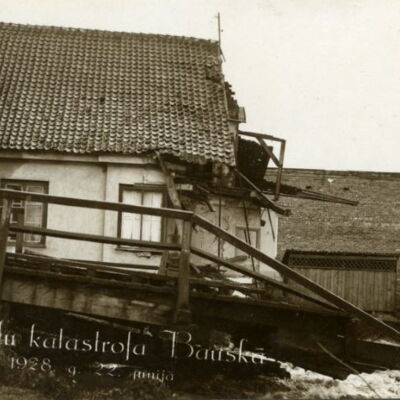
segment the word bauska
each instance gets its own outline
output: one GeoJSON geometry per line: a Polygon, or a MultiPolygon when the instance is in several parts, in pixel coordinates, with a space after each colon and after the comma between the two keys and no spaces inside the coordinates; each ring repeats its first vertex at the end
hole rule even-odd
{"type": "Polygon", "coordinates": [[[189,332],[183,331],[178,332],[166,330],[162,332],[169,334],[171,339],[170,358],[193,358],[199,360],[215,362],[224,362],[231,363],[233,362],[242,363],[263,364],[266,359],[265,355],[262,353],[254,353],[243,350],[243,345],[247,340],[243,338],[240,340],[238,348],[235,350],[224,348],[214,349],[216,348],[206,348],[192,343],[192,336],[189,332]]]}

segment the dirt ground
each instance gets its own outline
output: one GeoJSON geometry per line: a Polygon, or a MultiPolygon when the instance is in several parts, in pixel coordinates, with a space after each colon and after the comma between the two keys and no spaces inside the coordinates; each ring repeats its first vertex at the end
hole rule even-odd
{"type": "Polygon", "coordinates": [[[3,400],[17,400],[15,399],[22,400],[52,400],[48,397],[43,395],[42,393],[36,392],[32,390],[19,388],[11,386],[0,386],[0,399],[3,400]]]}
{"type": "Polygon", "coordinates": [[[271,399],[363,399],[400,398],[400,371],[382,371],[369,374],[351,375],[345,380],[341,381],[288,365],[287,367],[293,375],[291,379],[283,379],[260,376],[241,381],[229,379],[222,376],[216,376],[208,382],[199,385],[194,382],[188,382],[180,388],[171,388],[153,383],[128,387],[121,385],[105,389],[74,392],[65,387],[63,391],[58,387],[49,387],[47,391],[26,389],[5,385],[0,387],[0,400],[7,400],[160,400],[165,399],[188,400],[230,399],[266,400],[271,399]]]}

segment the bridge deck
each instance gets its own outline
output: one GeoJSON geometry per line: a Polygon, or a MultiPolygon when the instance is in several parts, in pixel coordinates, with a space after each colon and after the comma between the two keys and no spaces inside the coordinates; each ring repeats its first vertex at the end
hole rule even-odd
{"type": "MultiPolygon", "coordinates": [[[[393,345],[385,345],[354,339],[350,342],[345,339],[351,319],[342,312],[324,310],[306,309],[280,302],[226,294],[224,282],[211,282],[194,278],[190,293],[192,316],[192,323],[207,329],[219,329],[240,337],[245,337],[254,348],[262,348],[270,355],[309,368],[340,377],[349,373],[338,368],[334,361],[321,347],[346,360],[359,370],[372,370],[372,365],[384,368],[400,368],[400,347],[393,345]]],[[[89,263],[19,254],[7,254],[2,299],[7,302],[77,313],[135,323],[165,327],[173,327],[177,279],[143,271],[131,271],[89,263]]]]}

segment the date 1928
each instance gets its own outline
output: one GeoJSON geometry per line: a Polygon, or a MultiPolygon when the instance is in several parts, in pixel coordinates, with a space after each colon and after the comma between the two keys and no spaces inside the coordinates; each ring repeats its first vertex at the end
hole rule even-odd
{"type": "Polygon", "coordinates": [[[13,369],[22,370],[29,369],[27,370],[37,371],[48,372],[52,370],[51,360],[47,358],[42,359],[34,357],[28,358],[21,356],[18,357],[10,357],[10,368],[13,369]]]}

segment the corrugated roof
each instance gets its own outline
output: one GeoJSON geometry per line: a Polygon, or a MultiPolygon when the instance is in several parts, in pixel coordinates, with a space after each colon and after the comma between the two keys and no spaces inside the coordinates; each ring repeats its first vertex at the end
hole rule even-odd
{"type": "Polygon", "coordinates": [[[173,155],[190,162],[203,163],[207,161],[221,162],[231,165],[235,164],[233,138],[228,129],[228,117],[220,62],[218,58],[218,43],[207,40],[163,35],[143,34],[0,23],[0,148],[10,150],[70,152],[80,154],[102,153],[125,154],[139,154],[154,150],[173,155]]]}

